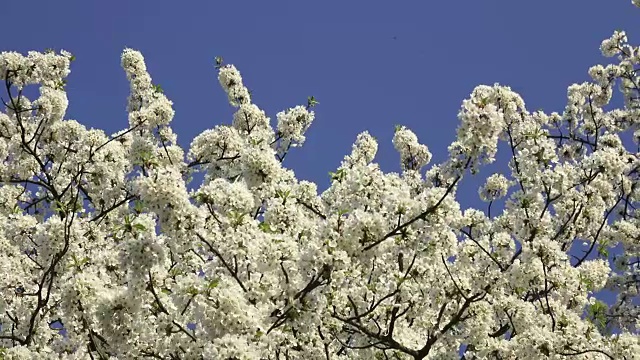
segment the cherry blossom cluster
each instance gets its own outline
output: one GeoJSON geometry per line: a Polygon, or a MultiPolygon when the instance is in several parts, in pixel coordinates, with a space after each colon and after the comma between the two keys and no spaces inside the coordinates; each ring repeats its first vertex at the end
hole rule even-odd
{"type": "Polygon", "coordinates": [[[449,145],[449,159],[426,168],[433,156],[412,130],[397,125],[392,142],[400,157],[401,173],[386,173],[374,162],[379,142],[368,132],[359,133],[350,152],[331,176],[331,187],[319,193],[316,183],[299,180],[283,163],[288,152],[302,144],[314,118],[315,99],[278,113],[276,126],[253,101],[239,70],[216,57],[219,81],[235,111],[231,121],[197,135],[186,152],[179,145],[171,127],[174,106],[148,73],[142,53],[125,49],[120,60],[130,85],[128,128],[109,136],[65,117],[68,101],[63,87],[74,56],[68,53],[0,53],[0,78],[7,86],[0,129],[0,359],[352,359],[636,359],[640,353],[640,121],[640,47],[629,44],[626,33],[618,31],[600,45],[604,56],[617,58],[617,63],[589,68],[592,81],[570,85],[563,113],[529,112],[519,94],[500,84],[478,86],[461,105],[457,138],[449,145]],[[487,209],[465,208],[456,198],[460,183],[497,159],[504,147],[508,161],[500,172],[488,175],[477,192],[487,209]],[[625,101],[621,109],[608,109],[616,88],[625,101]],[[24,93],[25,86],[40,85],[40,96],[30,101],[24,93]],[[188,186],[195,174],[205,175],[192,191],[188,186]]]}

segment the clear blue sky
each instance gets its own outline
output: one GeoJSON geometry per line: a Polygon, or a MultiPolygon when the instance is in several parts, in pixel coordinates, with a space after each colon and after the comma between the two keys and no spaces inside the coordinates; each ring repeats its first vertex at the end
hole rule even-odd
{"type": "MultiPolygon", "coordinates": [[[[230,123],[232,111],[218,82],[212,59],[218,55],[239,68],[256,104],[267,112],[274,124],[276,112],[306,102],[307,96],[314,95],[320,103],[304,147],[290,152],[284,164],[294,170],[299,178],[317,182],[321,191],[329,185],[328,171],[335,170],[359,133],[367,129],[381,142],[377,159],[385,171],[399,171],[398,156],[391,143],[395,123],[414,129],[420,140],[428,145],[437,163],[446,159],[446,146],[454,140],[459,106],[476,85],[499,83],[510,86],[523,96],[529,110],[563,111],[567,85],[588,80],[587,69],[592,65],[610,61],[601,56],[598,45],[616,29],[626,30],[632,43],[640,43],[640,10],[632,6],[630,0],[444,1],[139,1],[33,0],[28,2],[7,0],[3,5],[1,51],[68,50],[76,56],[67,87],[70,101],[67,117],[111,133],[127,127],[126,101],[129,89],[119,58],[125,46],[142,51],[153,79],[175,104],[176,115],[173,126],[181,145],[186,148],[197,133],[221,123],[230,123]]],[[[476,182],[464,184],[459,194],[463,205],[479,205],[476,182]]]]}
{"type": "MultiPolygon", "coordinates": [[[[454,139],[459,106],[476,85],[499,83],[510,86],[522,95],[529,110],[563,111],[568,84],[588,80],[587,67],[605,61],[598,49],[600,42],[616,29],[626,29],[632,42],[640,42],[640,11],[627,0],[451,1],[137,1],[32,0],[27,8],[20,0],[3,3],[3,35],[0,50],[29,51],[49,48],[70,50],[76,57],[67,87],[70,101],[67,117],[110,134],[127,126],[125,106],[129,88],[118,59],[125,46],[141,50],[155,83],[160,84],[175,105],[176,115],[173,125],[180,144],[187,147],[195,135],[219,123],[230,123],[232,111],[217,81],[212,59],[217,55],[239,67],[257,105],[266,110],[274,124],[277,111],[303,103],[310,94],[319,100],[316,120],[309,131],[305,146],[290,153],[285,162],[300,178],[317,182],[322,191],[329,183],[327,172],[336,168],[360,131],[368,130],[381,141],[377,159],[385,171],[398,171],[398,156],[391,143],[395,123],[407,125],[428,145],[437,163],[445,159],[447,145],[454,139]]],[[[477,199],[475,183],[468,193],[477,199]]]]}

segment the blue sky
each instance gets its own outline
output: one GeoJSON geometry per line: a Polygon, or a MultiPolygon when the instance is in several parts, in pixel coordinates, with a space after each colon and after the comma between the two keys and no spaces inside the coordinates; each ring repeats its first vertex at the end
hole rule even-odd
{"type": "MultiPolygon", "coordinates": [[[[118,60],[125,46],[141,50],[153,78],[175,104],[176,115],[173,125],[180,144],[187,147],[196,134],[219,123],[230,123],[232,111],[218,83],[212,60],[217,55],[240,68],[247,86],[253,91],[255,103],[266,111],[274,124],[276,112],[305,102],[310,94],[319,100],[316,120],[309,131],[305,147],[290,152],[284,165],[294,169],[299,178],[317,182],[321,191],[329,185],[328,173],[337,167],[360,131],[368,130],[381,141],[377,159],[385,171],[399,171],[398,156],[391,143],[395,123],[411,127],[434,155],[435,163],[446,159],[446,146],[454,140],[458,108],[476,85],[499,83],[510,86],[522,95],[529,110],[563,111],[567,85],[588,79],[588,66],[608,61],[599,54],[599,43],[616,29],[627,29],[631,42],[640,41],[640,12],[628,0],[458,1],[303,1],[95,1],[67,0],[63,2],[33,0],[28,10],[19,0],[3,4],[3,27],[5,31],[0,50],[29,51],[49,48],[70,50],[76,57],[67,87],[70,103],[67,116],[91,127],[102,128],[109,134],[128,126],[125,108],[129,87],[118,60]]],[[[463,202],[477,203],[476,185],[462,189],[463,202]]]]}
{"type": "MultiPolygon", "coordinates": [[[[222,123],[230,123],[233,111],[217,81],[212,59],[218,55],[239,68],[256,102],[275,121],[276,112],[304,103],[311,94],[319,100],[316,120],[307,134],[306,145],[289,153],[284,165],[295,170],[298,178],[317,182],[321,191],[329,185],[328,172],[335,170],[359,133],[367,129],[381,141],[377,159],[384,171],[399,171],[398,156],[391,143],[395,123],[411,127],[434,155],[434,162],[444,161],[448,144],[454,140],[459,107],[476,85],[500,82],[521,94],[529,110],[563,111],[567,85],[587,80],[589,66],[610,61],[600,55],[599,44],[617,29],[627,30],[631,43],[640,43],[640,10],[632,6],[630,0],[448,1],[144,1],[31,0],[28,7],[16,0],[2,5],[4,35],[0,44],[0,51],[68,50],[76,56],[67,85],[70,102],[67,117],[111,134],[127,126],[126,101],[130,89],[120,65],[120,52],[127,46],[142,51],[153,79],[175,104],[176,116],[172,125],[183,148],[201,131],[222,123]]],[[[459,192],[462,205],[479,205],[476,182],[470,181],[459,192]]]]}

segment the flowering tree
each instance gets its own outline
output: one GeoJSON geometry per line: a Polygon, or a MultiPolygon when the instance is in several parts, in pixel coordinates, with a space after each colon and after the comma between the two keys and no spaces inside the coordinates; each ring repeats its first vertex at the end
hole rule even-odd
{"type": "Polygon", "coordinates": [[[351,152],[332,176],[331,187],[319,195],[315,184],[299,180],[281,164],[290,148],[304,144],[306,132],[314,118],[315,99],[277,114],[275,130],[264,112],[254,105],[237,69],[216,59],[219,80],[236,110],[231,125],[220,125],[195,137],[186,156],[169,125],[174,114],[172,105],[148,74],[141,53],[126,49],[121,62],[131,85],[128,128],[111,136],[64,118],[67,102],[63,84],[73,57],[68,53],[0,53],[0,78],[6,83],[5,110],[0,119],[0,359],[566,359],[637,359],[640,352],[639,327],[640,247],[640,153],[632,148],[640,144],[640,48],[629,45],[624,32],[616,32],[600,46],[605,56],[618,58],[619,64],[590,68],[593,81],[570,86],[564,113],[527,112],[523,100],[506,86],[478,86],[462,105],[457,139],[449,147],[450,159],[423,172],[432,155],[408,128],[397,126],[392,142],[400,155],[402,173],[383,173],[373,161],[377,148],[376,140],[366,132],[358,136],[351,152]],[[509,150],[509,173],[491,175],[478,192],[488,209],[461,209],[454,195],[464,175],[494,161],[501,140],[509,150]],[[624,98],[624,109],[605,110],[617,83],[624,98]],[[204,173],[204,182],[193,192],[186,187],[194,173],[204,173]],[[34,102],[26,98],[24,88],[39,83],[40,95],[34,102]],[[595,298],[603,288],[618,296],[611,305],[595,298]],[[506,197],[497,215],[490,205],[506,197]],[[66,335],[60,335],[54,324],[63,324],[66,335]]]}

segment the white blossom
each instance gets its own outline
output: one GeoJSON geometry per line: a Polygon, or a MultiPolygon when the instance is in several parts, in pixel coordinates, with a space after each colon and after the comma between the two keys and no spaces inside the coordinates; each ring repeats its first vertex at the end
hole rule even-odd
{"type": "Polygon", "coordinates": [[[505,196],[511,184],[509,180],[501,174],[494,174],[487,178],[485,185],[480,188],[479,191],[480,198],[484,201],[492,201],[501,198],[505,196]]]}
{"type": "Polygon", "coordinates": [[[416,135],[410,130],[403,126],[401,126],[396,129],[393,139],[394,148],[399,152],[401,159],[401,165],[404,170],[419,170],[430,161],[432,154],[428,151],[427,146],[419,143],[416,135]]]}
{"type": "Polygon", "coordinates": [[[640,298],[639,155],[630,140],[638,141],[638,47],[628,44],[625,32],[618,31],[600,47],[604,56],[618,56],[618,63],[588,69],[592,81],[568,86],[566,107],[562,113],[529,112],[520,96],[505,85],[478,86],[462,104],[457,135],[448,148],[450,158],[422,172],[433,156],[409,128],[398,126],[391,142],[400,154],[402,173],[386,173],[374,161],[379,143],[367,131],[361,133],[331,178],[331,186],[319,195],[316,183],[299,180],[285,165],[286,152],[302,144],[315,116],[310,104],[277,112],[275,130],[265,112],[253,104],[239,71],[232,65],[218,64],[218,79],[235,111],[230,123],[209,129],[194,138],[185,156],[172,129],[173,104],[153,82],[140,52],[125,48],[120,62],[130,83],[128,127],[110,136],[64,117],[68,104],[63,81],[69,72],[70,53],[0,53],[0,77],[10,89],[40,85],[40,97],[10,102],[0,114],[0,337],[1,359],[281,359],[459,359],[462,350],[466,359],[634,359],[639,352],[640,298]],[[501,214],[463,207],[457,200],[457,186],[488,163],[508,158],[507,172],[490,175],[478,191],[481,200],[489,202],[506,197],[501,214]],[[609,109],[616,81],[625,101],[621,109],[609,109]],[[189,176],[203,172],[205,181],[188,190],[189,176]],[[602,301],[603,289],[616,295],[608,304],[602,301]]]}

